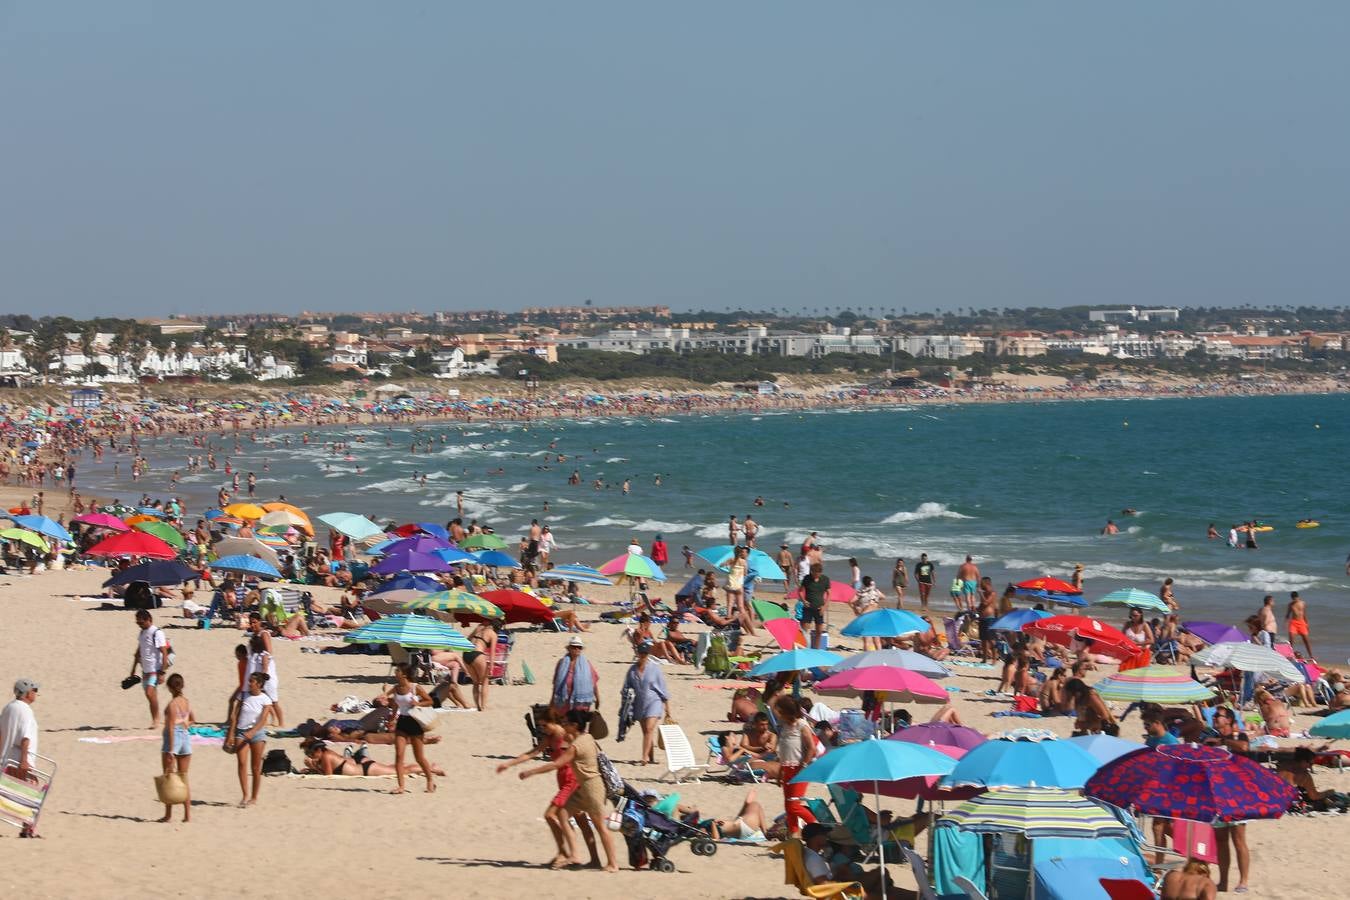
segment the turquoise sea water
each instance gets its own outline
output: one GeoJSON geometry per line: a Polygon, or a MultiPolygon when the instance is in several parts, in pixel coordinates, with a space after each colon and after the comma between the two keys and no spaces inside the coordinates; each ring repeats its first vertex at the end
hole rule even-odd
{"type": "MultiPolygon", "coordinates": [[[[941,563],[936,598],[966,552],[999,584],[1044,573],[1067,578],[1075,562],[1085,564],[1089,599],[1126,585],[1157,592],[1163,577],[1174,577],[1184,617],[1239,623],[1272,591],[1282,612],[1291,589],[1309,600],[1315,648],[1322,659],[1343,663],[1350,652],[1350,582],[1344,571],[1350,544],[1347,463],[1350,459],[1350,396],[1300,396],[933,406],[880,410],[548,422],[525,425],[452,424],[417,429],[434,441],[430,453],[410,453],[411,428],[360,427],[314,431],[307,446],[296,432],[260,436],[233,453],[233,438],[212,437],[219,458],[258,475],[261,500],[280,495],[314,512],[344,510],[399,519],[445,522],[454,515],[454,491],[465,490],[467,511],[511,539],[535,516],[553,527],[562,546],[554,560],[599,563],[619,553],[632,535],[646,544],[660,531],[671,546],[674,572],[681,571],[678,549],[725,543],[727,516],[753,513],[762,526],[760,547],[772,551],[784,540],[796,548],[807,531],[817,530],[825,544],[828,574],[846,578],[850,555],[884,586],[897,554],[912,562],[924,551],[941,563]],[[1226,536],[1229,524],[1253,518],[1275,525],[1255,551],[1235,550],[1204,537],[1210,521],[1226,536]],[[325,442],[356,440],[348,454],[332,455],[325,442]],[[1098,535],[1108,517],[1122,528],[1113,538],[1098,535]],[[1293,528],[1304,517],[1321,521],[1318,529],[1293,528]],[[581,471],[581,487],[565,483],[574,466],[581,471]],[[412,480],[413,472],[428,472],[426,487],[412,480]],[[632,480],[628,497],[618,489],[625,477],[632,480]]],[[[174,437],[144,446],[155,470],[138,484],[111,476],[111,460],[81,472],[86,487],[121,497],[180,495],[194,512],[213,504],[216,488],[229,480],[219,471],[186,474],[187,441],[174,437]],[[176,492],[168,484],[175,466],[186,473],[176,492]]],[[[1119,610],[1102,610],[1108,622],[1121,619],[1119,610]]]]}

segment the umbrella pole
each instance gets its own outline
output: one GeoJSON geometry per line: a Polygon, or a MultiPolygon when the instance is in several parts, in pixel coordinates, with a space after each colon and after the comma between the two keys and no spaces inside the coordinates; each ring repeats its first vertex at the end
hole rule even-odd
{"type": "Polygon", "coordinates": [[[878,834],[879,868],[882,900],[886,900],[886,863],[884,855],[884,836],[879,795],[879,783],[874,779],[874,797],[878,834]]]}

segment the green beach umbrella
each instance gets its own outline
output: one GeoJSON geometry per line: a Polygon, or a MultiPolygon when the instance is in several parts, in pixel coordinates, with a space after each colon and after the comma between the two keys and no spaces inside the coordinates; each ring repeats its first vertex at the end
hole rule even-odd
{"type": "Polygon", "coordinates": [[[494,604],[472,593],[461,590],[451,590],[431,593],[418,598],[407,600],[398,604],[401,608],[428,610],[451,613],[470,613],[486,619],[505,618],[502,610],[494,604]]]}
{"type": "Polygon", "coordinates": [[[461,550],[501,550],[507,548],[507,542],[496,535],[483,533],[470,536],[458,544],[461,550]]]}
{"type": "Polygon", "coordinates": [[[790,613],[781,606],[770,601],[757,599],[753,599],[751,604],[761,619],[766,622],[786,618],[791,618],[790,613]]]}
{"type": "Polygon", "coordinates": [[[345,634],[345,640],[350,643],[365,643],[369,644],[396,643],[405,647],[469,651],[476,648],[456,628],[430,616],[412,615],[387,616],[345,634]]]}
{"type": "Polygon", "coordinates": [[[1133,588],[1124,588],[1109,593],[1094,602],[1094,605],[1105,606],[1111,606],[1146,609],[1166,614],[1171,611],[1167,604],[1156,595],[1145,591],[1133,588]]]}
{"type": "Polygon", "coordinates": [[[164,541],[177,549],[182,550],[186,548],[186,542],[181,533],[173,526],[165,522],[159,521],[148,522],[144,521],[135,523],[134,528],[139,531],[150,534],[164,541]]]}
{"type": "Polygon", "coordinates": [[[31,531],[18,528],[8,528],[0,532],[0,538],[15,540],[40,549],[48,549],[45,540],[39,535],[31,531]]]}

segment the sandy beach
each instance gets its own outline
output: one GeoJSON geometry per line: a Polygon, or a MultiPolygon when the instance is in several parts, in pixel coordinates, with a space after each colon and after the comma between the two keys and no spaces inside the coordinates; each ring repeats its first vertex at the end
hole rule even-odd
{"type": "MultiPolygon", "coordinates": [[[[393,778],[267,778],[257,807],[239,810],[235,761],[210,744],[194,748],[191,776],[194,803],[192,823],[161,824],[151,778],[160,772],[158,732],[149,732],[147,707],[140,689],[120,690],[136,641],[132,614],[76,598],[97,593],[102,570],[74,570],[0,579],[6,685],[19,675],[34,678],[43,685],[35,709],[41,729],[41,751],[61,766],[41,821],[42,841],[19,841],[9,828],[0,835],[0,887],[9,897],[140,897],[152,891],[205,897],[291,895],[300,890],[335,892],[366,884],[380,893],[415,893],[429,888],[472,897],[541,891],[568,897],[789,897],[780,861],[759,847],[722,846],[713,858],[694,857],[685,845],[671,851],[677,873],[547,871],[552,848],[541,814],[553,792],[552,777],[525,781],[493,772],[498,762],[530,746],[521,714],[548,696],[548,678],[568,636],[553,632],[521,632],[511,668],[518,679],[526,662],[541,683],[492,688],[488,711],[446,713],[428,757],[448,771],[437,794],[425,794],[415,779],[408,795],[392,796],[393,778]]],[[[1289,898],[1328,896],[1328,888],[1350,871],[1338,847],[1345,833],[1341,818],[1288,818],[1251,824],[1252,897],[1289,898]]],[[[329,706],[348,694],[369,698],[387,682],[387,657],[302,653],[331,641],[276,641],[286,725],[328,715],[329,706]]],[[[173,643],[196,715],[203,722],[221,721],[235,676],[232,653],[241,633],[229,628],[198,630],[167,606],[155,615],[173,643]]],[[[674,714],[698,748],[728,712],[731,690],[687,667],[667,668],[674,714]]],[[[619,626],[594,622],[603,606],[577,607],[592,631],[583,636],[600,673],[602,710],[614,722],[618,686],[632,657],[619,626]]],[[[1008,703],[982,694],[994,685],[993,672],[964,669],[955,677],[957,705],[966,723],[990,734],[1028,723],[990,717],[1008,703]]],[[[747,789],[710,779],[673,788],[709,815],[733,816],[747,789]]],[[[637,737],[601,742],[627,780],[661,790],[653,769],[636,768],[637,737]]],[[[782,811],[781,791],[767,784],[758,793],[770,816],[782,811]]],[[[1350,777],[1319,768],[1318,785],[1346,790],[1350,777]]],[[[299,740],[269,739],[301,765],[299,740]]],[[[1033,723],[1067,735],[1071,719],[1044,719],[1033,723]]],[[[908,870],[893,868],[898,885],[913,886],[908,870]]],[[[595,599],[619,599],[622,588],[600,589],[595,599]]],[[[1137,739],[1138,718],[1130,719],[1121,736],[1137,739]]],[[[392,747],[374,747],[376,759],[392,761],[392,747]]],[[[909,801],[891,802],[898,815],[913,811],[909,801]]],[[[334,599],[337,591],[318,588],[318,599],[334,599]]],[[[848,620],[834,609],[836,629],[848,620]]],[[[1313,722],[1299,715],[1296,731],[1313,722]]]]}

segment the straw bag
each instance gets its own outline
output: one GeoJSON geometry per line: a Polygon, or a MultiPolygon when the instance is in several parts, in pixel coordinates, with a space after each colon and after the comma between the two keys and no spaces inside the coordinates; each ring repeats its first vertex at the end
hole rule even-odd
{"type": "Polygon", "coordinates": [[[182,776],[177,773],[169,773],[153,777],[157,796],[160,802],[166,805],[172,805],[186,803],[188,796],[188,787],[182,776]]]}
{"type": "Polygon", "coordinates": [[[441,718],[429,708],[414,707],[408,714],[419,723],[424,732],[430,732],[435,730],[438,726],[441,718]]]}
{"type": "MultiPolygon", "coordinates": [[[[667,712],[664,716],[662,723],[664,725],[678,725],[677,720],[667,712]]],[[[658,728],[656,739],[658,749],[666,750],[663,737],[658,728]]]]}

